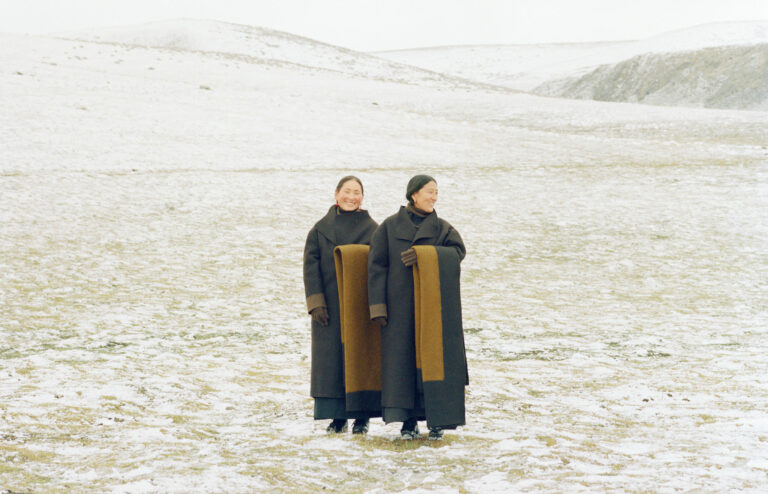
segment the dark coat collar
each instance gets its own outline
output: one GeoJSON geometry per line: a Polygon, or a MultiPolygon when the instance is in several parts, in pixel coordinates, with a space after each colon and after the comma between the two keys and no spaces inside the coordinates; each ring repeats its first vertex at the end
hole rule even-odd
{"type": "MultiPolygon", "coordinates": [[[[327,213],[316,225],[317,230],[333,244],[338,245],[335,228],[335,223],[336,217],[339,213],[337,209],[337,205],[332,205],[329,209],[327,213]]],[[[359,222],[365,218],[370,218],[369,213],[365,210],[359,209],[353,214],[359,215],[355,224],[360,224],[359,222]]]]}
{"type": "Polygon", "coordinates": [[[393,221],[393,233],[396,238],[409,241],[414,245],[419,239],[426,238],[433,238],[439,236],[439,222],[436,211],[426,217],[419,227],[413,224],[410,218],[406,206],[401,206],[393,221]]]}

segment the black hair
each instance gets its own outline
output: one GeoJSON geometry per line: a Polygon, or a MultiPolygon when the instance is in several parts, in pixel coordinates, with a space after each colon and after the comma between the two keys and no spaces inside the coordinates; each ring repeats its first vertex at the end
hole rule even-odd
{"type": "Polygon", "coordinates": [[[338,193],[346,182],[353,180],[357,182],[360,186],[361,190],[361,192],[364,196],[364,190],[363,185],[360,179],[355,176],[351,175],[348,175],[344,177],[339,181],[335,190],[338,193]]]}
{"type": "Polygon", "coordinates": [[[409,203],[413,205],[412,195],[420,190],[431,181],[437,183],[435,179],[428,175],[416,175],[410,179],[407,185],[406,193],[406,197],[409,203]]]}

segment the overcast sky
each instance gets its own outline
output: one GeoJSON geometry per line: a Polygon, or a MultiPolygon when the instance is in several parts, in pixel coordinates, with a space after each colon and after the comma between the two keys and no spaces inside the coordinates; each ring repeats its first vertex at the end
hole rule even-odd
{"type": "Polygon", "coordinates": [[[362,51],[462,44],[493,44],[595,41],[638,39],[681,28],[717,21],[768,20],[768,0],[349,0],[0,0],[0,32],[43,34],[97,27],[137,24],[152,21],[180,18],[210,19],[271,28],[362,51]]]}

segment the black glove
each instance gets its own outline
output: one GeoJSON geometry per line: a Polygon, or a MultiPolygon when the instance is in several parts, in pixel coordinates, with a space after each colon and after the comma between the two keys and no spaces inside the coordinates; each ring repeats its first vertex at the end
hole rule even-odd
{"type": "Polygon", "coordinates": [[[373,322],[378,324],[380,326],[378,327],[383,327],[387,325],[387,318],[385,317],[383,317],[379,316],[381,317],[376,317],[372,319],[373,322]]]}
{"type": "Polygon", "coordinates": [[[323,326],[328,326],[329,322],[329,315],[326,307],[324,306],[313,309],[310,313],[313,321],[318,323],[323,326]]]}
{"type": "Polygon", "coordinates": [[[404,265],[408,267],[415,265],[417,262],[417,256],[416,252],[412,247],[407,250],[401,252],[401,259],[404,265]]]}

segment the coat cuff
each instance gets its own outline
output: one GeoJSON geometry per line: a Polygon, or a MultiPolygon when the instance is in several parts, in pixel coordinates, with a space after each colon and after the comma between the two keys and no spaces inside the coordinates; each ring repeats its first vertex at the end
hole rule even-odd
{"type": "Polygon", "coordinates": [[[376,304],[374,305],[370,305],[369,308],[370,314],[370,318],[373,319],[377,317],[382,317],[387,318],[387,309],[386,304],[376,304]]]}
{"type": "Polygon", "coordinates": [[[326,301],[323,293],[319,293],[308,296],[306,299],[308,312],[309,312],[319,307],[327,307],[326,301]]]}

